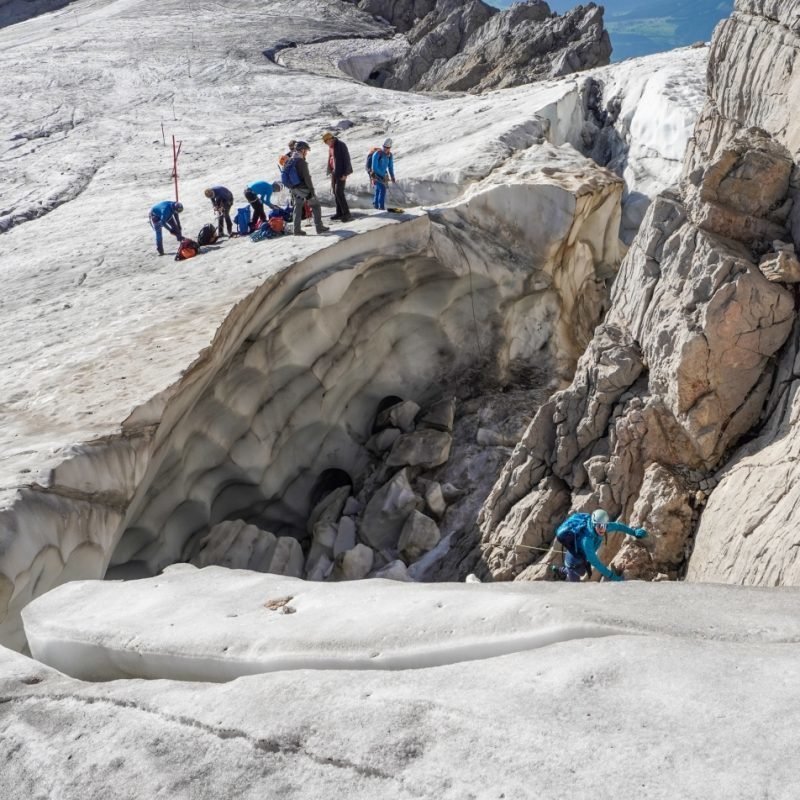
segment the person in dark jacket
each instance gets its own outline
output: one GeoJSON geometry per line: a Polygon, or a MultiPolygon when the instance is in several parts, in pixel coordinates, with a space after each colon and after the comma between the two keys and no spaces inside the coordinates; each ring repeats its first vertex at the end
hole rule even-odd
{"type": "Polygon", "coordinates": [[[179,243],[183,239],[179,215],[183,210],[183,206],[180,202],[164,201],[153,206],[150,211],[149,216],[150,223],[155,232],[157,250],[159,255],[164,255],[162,228],[166,228],[168,232],[175,236],[179,243]]]}
{"type": "Polygon", "coordinates": [[[322,223],[320,202],[315,193],[306,158],[311,148],[305,141],[297,141],[295,150],[297,174],[300,182],[290,189],[294,208],[293,213],[293,234],[299,236],[307,235],[301,229],[303,206],[307,201],[310,205],[317,234],[328,232],[330,229],[322,223]]]}
{"type": "Polygon", "coordinates": [[[231,236],[233,227],[230,212],[234,200],[232,192],[224,186],[214,186],[206,189],[204,193],[206,197],[210,199],[218,221],[218,235],[223,237],[223,221],[227,227],[228,236],[231,236]]]}
{"type": "Polygon", "coordinates": [[[258,181],[248,184],[243,193],[245,197],[253,209],[254,213],[253,223],[259,224],[266,221],[265,205],[269,206],[272,210],[280,210],[279,206],[276,205],[271,202],[272,194],[281,191],[282,186],[279,182],[269,183],[265,181],[258,181]]]}
{"type": "Polygon", "coordinates": [[[559,527],[556,532],[556,537],[565,549],[565,564],[561,567],[551,564],[551,572],[556,580],[580,581],[585,574],[591,576],[592,566],[606,578],[613,581],[623,581],[623,576],[609,569],[598,557],[597,550],[602,545],[604,536],[610,532],[622,532],[640,539],[648,536],[644,528],[633,529],[620,522],[611,522],[608,513],[601,508],[591,513],[573,513],[559,527]]]}
{"type": "Polygon", "coordinates": [[[331,186],[336,206],[336,212],[330,219],[348,222],[352,220],[345,194],[345,187],[347,178],[353,171],[349,151],[344,142],[330,132],[325,132],[322,137],[324,143],[328,145],[329,151],[327,173],[331,179],[331,186]]]}

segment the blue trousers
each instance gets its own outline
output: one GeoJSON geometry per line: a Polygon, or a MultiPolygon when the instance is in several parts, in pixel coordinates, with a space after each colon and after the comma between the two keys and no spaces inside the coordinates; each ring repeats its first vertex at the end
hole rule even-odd
{"type": "Polygon", "coordinates": [[[165,228],[180,241],[182,237],[180,230],[175,228],[167,223],[163,222],[160,217],[152,213],[149,218],[150,223],[155,232],[157,251],[161,254],[163,254],[163,237],[162,228],[165,228]]]}
{"type": "Polygon", "coordinates": [[[385,179],[377,178],[375,184],[373,202],[373,206],[378,209],[385,209],[386,186],[385,179]]]}
{"type": "Polygon", "coordinates": [[[583,576],[587,574],[587,562],[573,557],[571,553],[567,553],[564,566],[559,568],[562,575],[570,582],[579,582],[583,576]]]}

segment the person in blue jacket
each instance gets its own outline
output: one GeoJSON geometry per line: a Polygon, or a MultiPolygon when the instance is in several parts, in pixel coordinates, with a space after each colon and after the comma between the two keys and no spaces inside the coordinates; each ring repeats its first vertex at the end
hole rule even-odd
{"type": "Polygon", "coordinates": [[[218,220],[218,233],[219,237],[223,236],[223,221],[227,227],[228,235],[230,237],[232,233],[232,221],[230,215],[230,211],[233,204],[234,197],[231,191],[225,187],[221,186],[214,186],[206,189],[204,193],[206,197],[210,199],[215,213],[218,220]]]}
{"type": "Polygon", "coordinates": [[[640,539],[647,536],[646,530],[642,528],[633,529],[623,523],[610,521],[608,513],[601,508],[589,514],[585,513],[572,513],[559,527],[556,532],[556,539],[563,545],[565,552],[565,564],[561,567],[551,564],[551,570],[555,579],[577,582],[585,575],[591,576],[592,568],[596,569],[606,578],[613,581],[623,581],[623,576],[608,568],[598,557],[597,550],[602,545],[604,536],[611,532],[621,532],[640,539]]]}
{"type": "Polygon", "coordinates": [[[164,255],[163,243],[162,228],[166,228],[180,242],[182,238],[181,226],[180,222],[179,215],[183,210],[183,206],[180,202],[164,201],[153,206],[150,211],[149,216],[149,221],[151,226],[155,231],[157,251],[159,255],[164,255]]]}
{"type": "Polygon", "coordinates": [[[248,184],[243,193],[249,203],[254,211],[254,217],[253,221],[257,226],[266,221],[265,205],[269,206],[272,210],[280,210],[280,207],[271,202],[272,194],[280,192],[282,188],[282,184],[278,182],[269,183],[265,181],[258,181],[248,184]]]}
{"type": "Polygon", "coordinates": [[[382,148],[376,150],[372,157],[371,170],[371,174],[374,184],[374,189],[373,206],[377,209],[385,210],[385,205],[386,189],[389,178],[393,184],[396,182],[393,168],[392,140],[388,137],[383,143],[382,148]]]}

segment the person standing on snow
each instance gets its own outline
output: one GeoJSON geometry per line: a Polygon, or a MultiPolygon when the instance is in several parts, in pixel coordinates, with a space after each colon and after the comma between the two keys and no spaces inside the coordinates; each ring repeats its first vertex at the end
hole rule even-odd
{"type": "Polygon", "coordinates": [[[266,217],[264,205],[268,206],[273,210],[280,210],[279,207],[271,202],[272,193],[281,192],[282,186],[279,182],[269,183],[265,181],[257,181],[247,185],[243,193],[249,203],[254,211],[254,222],[259,224],[266,221],[266,217]]]}
{"type": "Polygon", "coordinates": [[[320,201],[316,196],[306,158],[311,147],[304,141],[296,141],[295,153],[286,168],[288,172],[292,172],[290,165],[296,170],[297,180],[290,188],[294,208],[293,215],[293,235],[302,236],[307,235],[301,229],[303,206],[307,201],[311,209],[317,234],[328,232],[330,229],[322,223],[320,201]]]}
{"type": "Polygon", "coordinates": [[[648,536],[644,528],[633,529],[620,522],[611,522],[608,513],[601,508],[591,513],[572,513],[559,527],[556,532],[556,538],[565,548],[565,565],[561,567],[551,564],[551,571],[555,579],[577,582],[585,575],[591,576],[592,567],[596,568],[605,578],[614,581],[623,581],[623,576],[609,569],[598,557],[597,550],[603,543],[603,537],[609,532],[622,532],[640,539],[648,536]]]}
{"type": "Polygon", "coordinates": [[[226,224],[229,238],[231,236],[233,227],[230,212],[234,200],[232,192],[224,186],[215,186],[206,189],[204,193],[206,197],[210,199],[215,213],[218,220],[218,233],[219,237],[223,237],[223,222],[226,224]]]}
{"type": "Polygon", "coordinates": [[[149,221],[151,226],[155,231],[157,251],[159,255],[164,255],[162,228],[166,228],[168,232],[175,236],[179,243],[182,239],[181,225],[180,220],[178,215],[183,211],[183,206],[180,202],[164,201],[153,206],[150,211],[149,216],[149,221]]]}
{"type": "Polygon", "coordinates": [[[373,205],[376,209],[385,210],[386,189],[389,178],[393,184],[396,182],[393,168],[393,156],[391,152],[392,144],[392,139],[388,138],[383,143],[383,147],[379,149],[372,155],[371,172],[374,183],[374,190],[373,205]]]}
{"type": "Polygon", "coordinates": [[[336,206],[336,212],[330,219],[348,222],[352,220],[345,194],[345,188],[347,177],[353,172],[349,151],[346,145],[330,132],[325,132],[322,137],[323,142],[328,145],[329,151],[327,173],[331,179],[331,186],[336,206]]]}

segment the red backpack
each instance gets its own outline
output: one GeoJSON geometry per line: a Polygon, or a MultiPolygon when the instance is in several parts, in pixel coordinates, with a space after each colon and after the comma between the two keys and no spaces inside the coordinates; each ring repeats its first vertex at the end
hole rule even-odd
{"type": "Polygon", "coordinates": [[[188,239],[182,239],[178,248],[178,250],[175,256],[175,260],[179,261],[194,257],[200,252],[200,247],[194,240],[188,239]]]}

